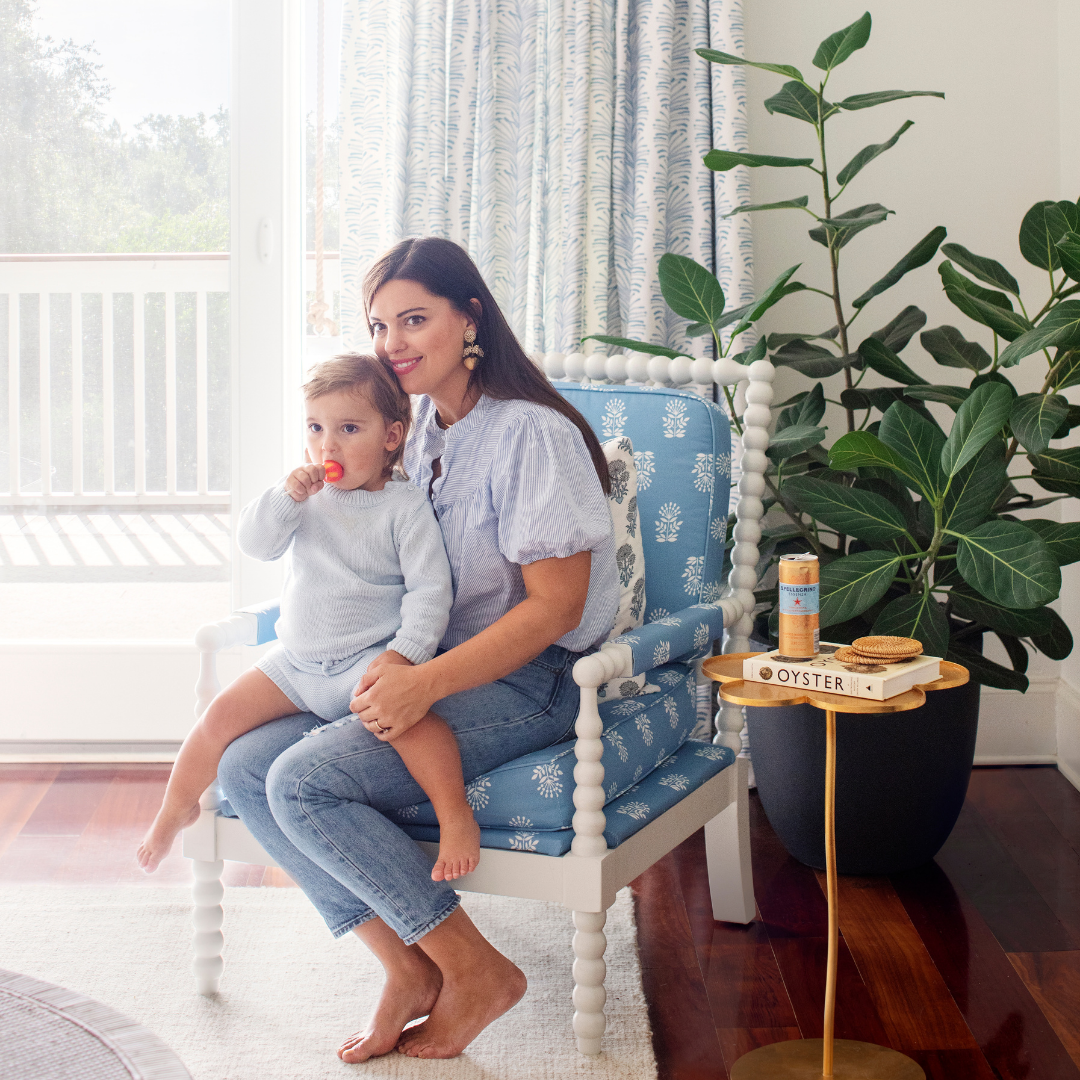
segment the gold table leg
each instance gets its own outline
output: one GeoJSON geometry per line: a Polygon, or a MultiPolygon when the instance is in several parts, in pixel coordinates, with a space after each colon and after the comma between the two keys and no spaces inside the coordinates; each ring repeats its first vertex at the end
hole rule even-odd
{"type": "Polygon", "coordinates": [[[860,1080],[925,1080],[925,1073],[912,1059],[892,1049],[858,1041],[834,1039],[836,983],[838,952],[838,910],[835,829],[836,711],[826,709],[825,816],[825,838],[828,917],[828,943],[823,1038],[784,1041],[761,1047],[740,1057],[731,1069],[731,1080],[860,1080]]]}

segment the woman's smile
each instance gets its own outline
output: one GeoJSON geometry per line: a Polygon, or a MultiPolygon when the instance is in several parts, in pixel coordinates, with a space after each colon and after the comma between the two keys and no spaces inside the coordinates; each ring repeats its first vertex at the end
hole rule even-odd
{"type": "Polygon", "coordinates": [[[396,375],[400,377],[414,371],[423,358],[420,356],[404,358],[391,359],[391,365],[396,375]]]}

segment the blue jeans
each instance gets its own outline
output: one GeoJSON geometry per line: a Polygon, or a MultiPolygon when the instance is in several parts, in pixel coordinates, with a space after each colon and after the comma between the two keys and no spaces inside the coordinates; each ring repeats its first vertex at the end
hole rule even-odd
{"type": "MultiPolygon", "coordinates": [[[[238,738],[227,748],[219,766],[219,784],[234,809],[263,847],[306,893],[336,938],[378,915],[410,946],[431,930],[458,906],[459,899],[452,887],[430,879],[431,861],[414,841],[382,813],[427,800],[392,745],[379,741],[356,720],[328,724],[304,738],[319,722],[311,713],[275,720],[238,738]]],[[[554,644],[528,664],[500,680],[439,700],[431,708],[450,725],[457,739],[466,782],[502,764],[560,741],[573,729],[580,697],[570,669],[579,655],[554,644]]]]}

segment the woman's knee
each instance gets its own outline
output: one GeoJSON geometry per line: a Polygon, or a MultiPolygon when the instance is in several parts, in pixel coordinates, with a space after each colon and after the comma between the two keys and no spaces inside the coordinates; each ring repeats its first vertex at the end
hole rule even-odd
{"type": "Polygon", "coordinates": [[[232,802],[249,790],[260,795],[265,792],[268,771],[282,752],[302,738],[304,730],[310,727],[312,719],[308,713],[271,722],[244,734],[232,741],[224,751],[218,766],[218,782],[232,802]]]}

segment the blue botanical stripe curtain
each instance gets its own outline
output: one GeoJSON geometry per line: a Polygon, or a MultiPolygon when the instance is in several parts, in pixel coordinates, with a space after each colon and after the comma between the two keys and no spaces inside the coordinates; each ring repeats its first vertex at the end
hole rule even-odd
{"type": "Polygon", "coordinates": [[[359,291],[364,272],[376,256],[403,236],[434,234],[456,240],[470,252],[527,350],[574,352],[585,334],[606,333],[684,346],[683,323],[666,309],[656,278],[657,260],[666,250],[688,255],[717,272],[732,307],[752,299],[751,244],[747,215],[724,220],[723,213],[749,199],[745,169],[714,175],[700,161],[708,148],[748,149],[742,69],[708,64],[693,53],[700,47],[742,52],[741,0],[345,0],[342,75],[342,312],[346,341],[358,347],[367,340],[359,291]]]}

